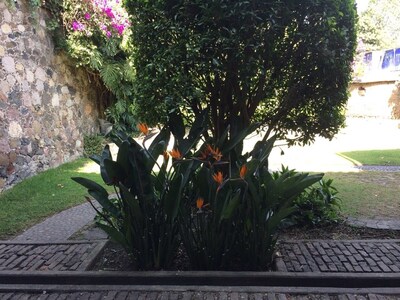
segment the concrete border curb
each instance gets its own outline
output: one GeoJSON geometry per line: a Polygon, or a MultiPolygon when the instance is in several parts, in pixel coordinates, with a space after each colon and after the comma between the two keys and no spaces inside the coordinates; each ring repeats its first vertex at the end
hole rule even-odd
{"type": "Polygon", "coordinates": [[[355,295],[366,294],[395,295],[400,295],[400,288],[349,288],[293,287],[272,286],[267,287],[259,286],[242,286],[238,287],[222,286],[179,286],[175,285],[166,287],[159,285],[83,285],[79,286],[67,285],[0,285],[0,292],[5,293],[16,293],[20,292],[27,293],[41,293],[46,290],[46,293],[59,292],[65,293],[78,291],[83,292],[131,291],[146,292],[185,292],[189,291],[194,292],[230,292],[253,293],[267,293],[302,294],[351,294],[355,295]]]}
{"type": "Polygon", "coordinates": [[[400,274],[376,273],[372,274],[356,273],[322,273],[314,272],[306,273],[284,272],[230,272],[208,271],[187,271],[181,272],[177,271],[135,272],[112,272],[108,271],[100,272],[88,271],[80,272],[64,271],[60,272],[56,271],[43,271],[39,272],[19,271],[0,271],[0,284],[5,285],[31,284],[38,285],[97,285],[141,285],[146,286],[153,285],[174,286],[172,285],[189,286],[266,286],[305,287],[367,288],[392,288],[399,287],[400,278],[400,274]]]}

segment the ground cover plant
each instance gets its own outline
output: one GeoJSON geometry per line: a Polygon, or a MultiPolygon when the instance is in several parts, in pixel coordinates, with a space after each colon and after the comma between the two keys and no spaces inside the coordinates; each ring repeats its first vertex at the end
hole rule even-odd
{"type": "Polygon", "coordinates": [[[340,214],[342,201],[338,195],[339,193],[337,189],[333,184],[333,179],[321,179],[319,182],[308,188],[297,197],[294,202],[295,208],[294,212],[285,220],[285,226],[306,226],[311,227],[320,226],[322,227],[330,224],[339,222],[341,218],[340,214]]]}
{"type": "Polygon", "coordinates": [[[337,153],[341,156],[359,165],[378,165],[383,166],[387,165],[392,166],[400,166],[400,149],[388,149],[384,150],[372,150],[354,151],[337,153]]]}
{"type": "Polygon", "coordinates": [[[83,203],[85,200],[86,190],[70,181],[70,177],[83,174],[94,181],[100,182],[101,178],[99,174],[86,172],[83,167],[91,160],[85,159],[79,159],[72,162],[64,164],[62,166],[42,172],[17,184],[9,190],[3,191],[0,195],[0,203],[2,208],[0,211],[0,238],[6,238],[18,233],[27,228],[39,222],[45,218],[72,206],[83,203]]]}

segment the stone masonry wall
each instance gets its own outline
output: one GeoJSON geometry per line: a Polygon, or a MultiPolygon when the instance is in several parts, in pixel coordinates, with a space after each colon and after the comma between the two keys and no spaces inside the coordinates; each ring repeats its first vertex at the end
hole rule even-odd
{"type": "Polygon", "coordinates": [[[88,78],[82,70],[78,70],[68,63],[67,59],[54,53],[51,38],[46,32],[45,11],[40,11],[38,16],[33,17],[26,5],[28,1],[18,0],[13,7],[9,6],[5,0],[0,0],[0,181],[0,191],[23,179],[35,174],[39,171],[52,167],[71,160],[81,155],[83,150],[83,135],[98,132],[97,120],[98,114],[88,78]]]}

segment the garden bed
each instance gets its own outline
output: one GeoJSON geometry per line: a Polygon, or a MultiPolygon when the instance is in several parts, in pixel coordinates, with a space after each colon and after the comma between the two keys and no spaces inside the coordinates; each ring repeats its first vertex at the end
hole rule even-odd
{"type": "MultiPolygon", "coordinates": [[[[306,240],[310,239],[329,240],[342,240],[379,239],[400,239],[400,231],[392,230],[386,230],[366,228],[359,228],[351,226],[344,223],[339,223],[323,227],[315,228],[293,228],[282,230],[280,234],[280,240],[306,240]]],[[[130,261],[129,257],[123,248],[119,245],[112,242],[109,242],[105,247],[91,270],[102,271],[135,271],[134,267],[130,261]]],[[[171,270],[185,271],[189,270],[189,264],[183,250],[181,250],[180,255],[176,260],[171,270]]]]}

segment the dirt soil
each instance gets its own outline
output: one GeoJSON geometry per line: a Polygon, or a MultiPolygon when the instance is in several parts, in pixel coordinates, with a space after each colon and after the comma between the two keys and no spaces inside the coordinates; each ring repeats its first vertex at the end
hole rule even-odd
{"type": "MultiPolygon", "coordinates": [[[[281,231],[279,237],[280,240],[306,240],[311,239],[340,240],[382,239],[400,239],[400,231],[352,227],[344,223],[340,223],[320,228],[294,228],[286,229],[281,231]]],[[[130,260],[129,257],[123,248],[117,244],[109,242],[104,249],[103,253],[99,257],[92,270],[115,271],[134,271],[135,269],[130,260]]],[[[182,250],[173,268],[175,270],[188,270],[188,264],[182,250]]]]}

